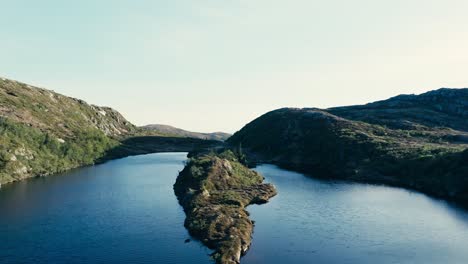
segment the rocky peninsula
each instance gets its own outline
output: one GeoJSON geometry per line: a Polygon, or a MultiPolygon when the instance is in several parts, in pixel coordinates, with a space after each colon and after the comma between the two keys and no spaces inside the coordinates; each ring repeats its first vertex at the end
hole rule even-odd
{"type": "Polygon", "coordinates": [[[240,263],[241,256],[245,254],[250,247],[254,224],[249,218],[249,214],[244,208],[251,204],[264,204],[272,197],[276,195],[276,190],[273,185],[263,183],[264,177],[242,164],[239,157],[233,152],[229,150],[220,153],[198,154],[191,158],[184,169],[179,175],[174,186],[175,192],[186,214],[185,226],[189,230],[190,234],[198,239],[207,246],[215,251],[212,255],[217,264],[231,264],[240,263]]]}

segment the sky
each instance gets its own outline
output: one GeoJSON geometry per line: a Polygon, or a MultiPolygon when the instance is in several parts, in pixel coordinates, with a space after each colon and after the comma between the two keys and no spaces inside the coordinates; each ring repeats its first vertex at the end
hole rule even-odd
{"type": "Polygon", "coordinates": [[[265,112],[283,107],[327,107],[367,103],[401,94],[417,94],[442,87],[468,87],[468,1],[464,0],[290,0],[286,1],[268,0],[79,0],[0,0],[0,76],[53,90],[66,95],[83,99],[93,104],[113,107],[138,126],[153,123],[168,124],[190,130],[204,132],[218,131],[233,132],[265,112]]]}

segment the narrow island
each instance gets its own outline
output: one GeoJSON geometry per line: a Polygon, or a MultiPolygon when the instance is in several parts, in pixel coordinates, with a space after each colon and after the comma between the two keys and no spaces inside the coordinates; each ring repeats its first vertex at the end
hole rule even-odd
{"type": "Polygon", "coordinates": [[[251,244],[254,223],[250,219],[245,207],[251,204],[264,204],[272,197],[276,195],[276,188],[271,184],[263,183],[264,177],[258,173],[246,167],[243,163],[242,154],[228,150],[215,153],[196,154],[190,158],[185,168],[180,173],[174,186],[175,193],[186,214],[185,226],[192,235],[214,251],[212,258],[219,264],[231,264],[240,263],[240,259],[248,250],[251,244]]]}

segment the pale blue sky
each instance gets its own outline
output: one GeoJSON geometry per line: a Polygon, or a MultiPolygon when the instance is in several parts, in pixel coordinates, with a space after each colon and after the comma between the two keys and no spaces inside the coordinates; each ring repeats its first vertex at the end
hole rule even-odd
{"type": "Polygon", "coordinates": [[[286,1],[266,0],[151,0],[76,0],[0,0],[0,76],[10,78],[51,89],[64,94],[84,99],[91,103],[110,106],[120,111],[135,124],[162,123],[198,131],[221,131],[234,132],[251,120],[267,111],[286,106],[303,107],[325,107],[363,103],[403,93],[419,93],[441,87],[468,87],[468,1],[464,0],[326,0],[290,0],[286,1]]]}

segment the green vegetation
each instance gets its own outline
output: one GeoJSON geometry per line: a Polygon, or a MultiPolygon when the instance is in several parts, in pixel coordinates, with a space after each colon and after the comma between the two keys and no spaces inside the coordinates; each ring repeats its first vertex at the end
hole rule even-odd
{"type": "Polygon", "coordinates": [[[107,107],[100,107],[88,104],[81,100],[61,95],[52,91],[30,86],[19,82],[0,79],[0,116],[5,118],[11,121],[27,125],[49,133],[61,138],[68,137],[72,137],[84,130],[89,130],[96,129],[102,131],[106,136],[117,137],[136,131],[136,127],[129,122],[115,110],[107,107]]]}
{"type": "Polygon", "coordinates": [[[199,153],[192,156],[184,169],[179,175],[174,186],[175,192],[187,216],[185,225],[191,234],[199,239],[209,247],[215,250],[213,257],[217,263],[228,264],[239,263],[241,256],[246,253],[251,243],[251,237],[253,230],[253,223],[248,217],[248,213],[244,208],[250,204],[266,202],[277,193],[271,184],[263,184],[264,177],[239,162],[239,154],[228,150],[217,153],[213,152],[207,154],[199,153]]]}
{"type": "Polygon", "coordinates": [[[83,101],[58,94],[52,91],[34,87],[14,81],[1,79],[0,84],[0,184],[24,179],[30,177],[46,175],[61,172],[69,169],[92,164],[104,157],[109,150],[113,149],[119,145],[119,140],[129,134],[137,131],[135,127],[114,110],[109,108],[90,105],[83,101]]]}
{"type": "Polygon", "coordinates": [[[296,109],[286,108],[273,111],[262,116],[248,124],[227,141],[233,147],[242,145],[251,160],[258,162],[270,162],[288,168],[309,173],[318,177],[337,178],[367,182],[381,183],[417,189],[423,192],[468,204],[468,135],[467,130],[454,130],[465,128],[467,124],[468,108],[467,100],[468,89],[454,90],[443,89],[419,96],[404,97],[400,103],[400,97],[363,106],[336,108],[327,110],[315,109],[296,109]],[[439,127],[443,123],[447,127],[439,127]]]}
{"type": "Polygon", "coordinates": [[[58,94],[52,91],[34,87],[15,81],[0,79],[0,185],[30,177],[46,175],[61,172],[69,169],[117,158],[133,155],[169,151],[190,151],[194,149],[215,148],[222,144],[218,141],[214,141],[197,139],[168,137],[160,134],[156,131],[148,131],[137,128],[116,111],[110,108],[90,105],[83,101],[58,94]]]}
{"type": "MultiPolygon", "coordinates": [[[[468,203],[467,159],[468,137],[468,89],[441,89],[421,95],[398,96],[390,99],[361,106],[338,107],[324,110],[318,109],[280,109],[266,114],[250,123],[228,140],[235,152],[216,153],[217,158],[231,162],[230,171],[237,177],[228,181],[221,179],[221,184],[248,186],[258,181],[251,175],[242,178],[247,155],[251,161],[267,161],[289,168],[312,173],[317,176],[390,184],[412,188],[435,195],[468,203]]],[[[192,151],[196,149],[218,149],[224,145],[218,141],[185,138],[187,131],[177,131],[181,137],[171,137],[163,131],[135,127],[116,111],[110,108],[90,105],[83,101],[14,81],[0,79],[0,185],[25,178],[50,174],[81,166],[132,155],[166,151],[192,151]]],[[[219,200],[228,203],[246,202],[235,198],[235,193],[225,192],[219,200]]],[[[193,176],[207,174],[202,165],[193,163],[193,176]]],[[[214,181],[205,181],[205,190],[210,191],[219,188],[214,181]]]]}
{"type": "Polygon", "coordinates": [[[64,140],[57,137],[52,134],[25,125],[12,122],[0,117],[0,183],[4,183],[14,181],[33,176],[46,175],[63,171],[80,166],[92,164],[99,158],[105,155],[106,151],[116,146],[118,142],[108,137],[102,132],[96,129],[84,130],[75,137],[64,140]]]}

